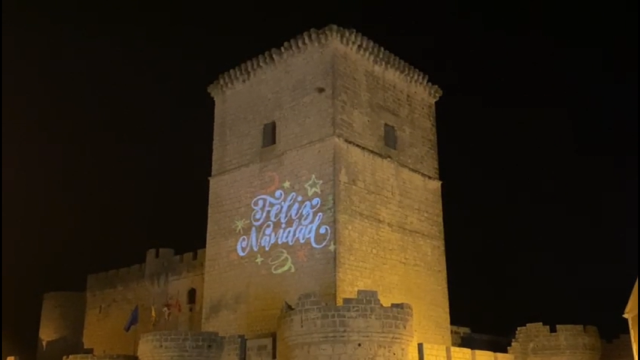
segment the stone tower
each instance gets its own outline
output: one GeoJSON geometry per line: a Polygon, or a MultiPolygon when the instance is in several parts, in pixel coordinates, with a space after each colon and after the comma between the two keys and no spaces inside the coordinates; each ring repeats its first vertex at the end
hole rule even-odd
{"type": "Polygon", "coordinates": [[[343,298],[355,298],[358,289],[376,289],[383,304],[406,302],[413,305],[415,341],[450,346],[451,339],[441,200],[441,186],[439,182],[435,122],[435,103],[442,92],[428,81],[425,75],[356,32],[331,26],[319,31],[310,31],[222,75],[209,89],[216,102],[204,293],[203,330],[231,334],[264,334],[276,331],[278,313],[295,302],[300,293],[316,292],[323,302],[339,305],[343,298]]]}

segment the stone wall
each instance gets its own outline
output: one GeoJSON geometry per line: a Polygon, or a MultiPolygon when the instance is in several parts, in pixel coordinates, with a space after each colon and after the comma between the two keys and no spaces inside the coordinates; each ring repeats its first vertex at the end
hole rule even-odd
{"type": "Polygon", "coordinates": [[[514,356],[509,354],[489,352],[490,351],[474,350],[463,348],[448,346],[425,344],[420,343],[418,346],[418,351],[419,353],[418,360],[514,360],[514,356]]]}
{"type": "Polygon", "coordinates": [[[316,293],[302,294],[292,308],[285,308],[280,318],[279,334],[283,347],[278,346],[278,358],[293,360],[340,360],[344,359],[359,360],[369,359],[402,360],[414,358],[415,347],[413,347],[413,311],[409,304],[393,304],[388,307],[382,307],[376,291],[358,291],[358,298],[344,299],[341,306],[324,304],[316,293]]]}
{"type": "Polygon", "coordinates": [[[244,338],[236,336],[222,337],[216,333],[210,332],[166,331],[152,332],[143,334],[140,339],[140,343],[138,349],[138,358],[141,360],[172,360],[178,358],[188,360],[241,360],[244,352],[244,338]]]}
{"type": "Polygon", "coordinates": [[[427,77],[359,34],[349,33],[344,40],[338,41],[335,47],[335,134],[340,140],[336,152],[336,206],[338,299],[354,296],[357,288],[378,289],[383,303],[409,302],[414,308],[414,326],[417,341],[432,344],[451,345],[451,339],[442,206],[437,147],[435,103],[440,94],[436,87],[423,81],[413,81],[417,77],[427,77]],[[385,125],[394,127],[397,141],[396,150],[385,146],[385,125]]]}
{"type": "Polygon", "coordinates": [[[546,326],[540,323],[526,325],[517,329],[516,336],[509,349],[509,353],[514,355],[515,360],[536,360],[540,359],[559,360],[599,360],[601,355],[601,342],[597,328],[589,326],[573,325],[557,325],[556,330],[552,332],[550,326],[546,326]]]}
{"type": "Polygon", "coordinates": [[[202,315],[203,274],[205,254],[204,250],[176,256],[172,249],[152,249],[147,252],[145,263],[122,269],[90,275],[87,282],[87,301],[84,330],[84,346],[93,350],[94,354],[118,354],[135,355],[140,334],[155,330],[200,330],[202,315]],[[137,305],[139,310],[139,324],[126,333],[124,328],[133,310],[137,305]],[[165,306],[172,311],[166,317],[163,310],[165,306]],[[189,304],[192,294],[195,294],[195,304],[189,304]],[[155,323],[151,315],[155,311],[155,323]]]}
{"type": "Polygon", "coordinates": [[[631,337],[628,335],[617,338],[611,341],[602,341],[602,353],[601,360],[634,360],[634,354],[633,354],[631,337]]]}
{"type": "Polygon", "coordinates": [[[414,307],[415,327],[417,341],[431,344],[450,345],[451,341],[446,264],[442,215],[442,204],[440,183],[404,167],[395,162],[340,140],[337,152],[337,165],[338,179],[336,199],[337,260],[338,296],[343,297],[353,296],[357,288],[373,288],[379,290],[384,303],[408,301],[414,307]]]}
{"type": "Polygon", "coordinates": [[[53,292],[44,295],[43,300],[39,333],[39,341],[37,355],[37,360],[60,360],[64,355],[78,353],[83,349],[83,344],[82,339],[85,310],[85,293],[81,292],[53,292]]]}
{"type": "Polygon", "coordinates": [[[203,315],[203,329],[228,334],[245,334],[248,338],[276,331],[278,314],[284,301],[294,303],[301,292],[318,291],[326,301],[335,301],[336,284],[335,269],[334,193],[335,181],[334,168],[335,140],[331,138],[333,119],[331,52],[324,46],[312,46],[280,58],[277,62],[263,68],[248,81],[238,81],[233,88],[215,94],[215,127],[207,242],[207,257],[205,279],[205,303],[210,304],[203,315]],[[272,122],[276,123],[276,143],[266,148],[262,146],[263,125],[272,122]],[[261,218],[265,207],[269,207],[268,218],[261,218]],[[256,248],[252,246],[252,236],[256,238],[256,248]]]}
{"type": "Polygon", "coordinates": [[[246,360],[272,360],[277,358],[275,352],[276,348],[275,343],[276,339],[275,334],[266,337],[262,337],[251,339],[246,340],[246,360]]]}

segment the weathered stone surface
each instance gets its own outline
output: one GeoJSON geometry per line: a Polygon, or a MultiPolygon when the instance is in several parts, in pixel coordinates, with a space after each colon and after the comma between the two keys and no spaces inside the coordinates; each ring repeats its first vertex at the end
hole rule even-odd
{"type": "Polygon", "coordinates": [[[551,328],[540,323],[528,324],[524,327],[518,328],[515,338],[508,352],[513,355],[515,360],[541,360],[545,359],[558,360],[599,360],[602,353],[601,342],[597,328],[589,326],[573,325],[556,325],[556,332],[551,332],[551,328]]]}

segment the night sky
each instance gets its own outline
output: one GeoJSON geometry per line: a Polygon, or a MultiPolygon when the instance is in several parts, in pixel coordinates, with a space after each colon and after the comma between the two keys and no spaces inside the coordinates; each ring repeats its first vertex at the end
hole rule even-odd
{"type": "Polygon", "coordinates": [[[637,274],[638,210],[637,1],[475,1],[465,5],[454,1],[358,3],[303,2],[289,6],[210,1],[194,7],[189,2],[143,3],[110,1],[80,5],[63,2],[3,1],[2,27],[2,338],[9,341],[10,352],[32,359],[35,352],[42,293],[59,290],[83,290],[87,274],[142,262],[147,248],[170,247],[185,253],[205,246],[214,103],[205,89],[219,74],[313,27],[320,28],[331,23],[357,30],[421,70],[445,91],[437,106],[452,322],[483,333],[508,334],[528,322],[595,324],[608,336],[627,331],[622,314],[637,274]]]}

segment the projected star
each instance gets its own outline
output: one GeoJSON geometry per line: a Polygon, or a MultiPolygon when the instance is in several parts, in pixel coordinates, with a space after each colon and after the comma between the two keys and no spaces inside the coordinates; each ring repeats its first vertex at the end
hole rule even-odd
{"type": "Polygon", "coordinates": [[[288,180],[284,182],[282,186],[283,186],[284,189],[289,189],[291,186],[291,184],[288,180]]]}
{"type": "Polygon", "coordinates": [[[308,193],[308,196],[312,196],[315,193],[321,194],[321,191],[320,186],[322,183],[322,181],[316,179],[315,175],[312,175],[312,176],[311,180],[307,183],[305,185],[306,188],[308,193]]]}
{"type": "Polygon", "coordinates": [[[255,262],[259,264],[257,265],[261,265],[261,262],[264,261],[264,257],[263,259],[260,254],[258,254],[256,259],[255,262]]]}
{"type": "Polygon", "coordinates": [[[329,247],[329,250],[332,252],[334,252],[336,248],[336,247],[333,241],[332,241],[329,247]]]}
{"type": "Polygon", "coordinates": [[[236,220],[234,225],[234,229],[235,229],[237,233],[241,233],[242,235],[244,227],[249,223],[246,219],[242,219],[240,220],[236,220]]]}

